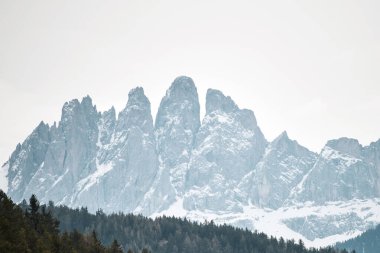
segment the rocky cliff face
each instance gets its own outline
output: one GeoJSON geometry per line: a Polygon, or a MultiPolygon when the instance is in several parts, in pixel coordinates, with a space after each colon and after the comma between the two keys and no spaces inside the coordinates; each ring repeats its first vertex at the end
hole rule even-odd
{"type": "Polygon", "coordinates": [[[22,145],[18,146],[9,162],[10,166],[9,181],[14,182],[9,191],[10,196],[16,201],[20,201],[25,198],[29,198],[30,193],[35,193],[43,203],[52,200],[57,203],[72,206],[87,206],[92,212],[100,208],[108,212],[117,211],[134,210],[140,202],[153,180],[157,172],[157,164],[156,145],[149,101],[145,96],[142,88],[137,88],[130,91],[127,106],[119,115],[116,121],[114,108],[104,113],[98,113],[90,98],[86,96],[81,102],[73,100],[63,106],[61,120],[58,126],[54,125],[50,128],[42,122],[22,145]]]}
{"type": "Polygon", "coordinates": [[[256,120],[252,111],[239,109],[230,97],[226,97],[219,91],[210,89],[207,93],[206,100],[206,115],[196,136],[195,143],[191,158],[187,175],[187,188],[189,189],[185,197],[184,204],[187,209],[214,210],[239,210],[238,202],[234,200],[237,193],[236,186],[244,176],[254,170],[255,166],[261,157],[267,144],[265,138],[257,125],[256,120]]]}
{"type": "Polygon", "coordinates": [[[45,156],[49,146],[50,140],[49,126],[42,122],[37,127],[22,144],[18,144],[15,151],[12,154],[9,160],[6,164],[8,167],[8,177],[9,187],[8,194],[17,201],[23,200],[25,190],[29,185],[30,182],[40,167],[44,164],[45,156]]]}
{"type": "Polygon", "coordinates": [[[142,204],[137,211],[141,211],[144,213],[151,213],[164,210],[184,194],[185,190],[186,175],[188,170],[188,165],[193,147],[196,134],[200,126],[200,108],[197,90],[191,78],[182,76],[175,79],[163,98],[159,107],[155,124],[156,148],[159,162],[158,173],[151,188],[147,193],[142,204]]]}
{"type": "Polygon", "coordinates": [[[376,182],[376,191],[375,195],[380,197],[380,138],[377,142],[373,142],[368,146],[363,148],[362,154],[365,158],[367,162],[375,168],[377,181],[376,182]]]}
{"type": "MultiPolygon", "coordinates": [[[[77,100],[73,100],[63,106],[61,120],[57,128],[55,124],[50,128],[42,122],[21,146],[19,153],[17,150],[12,154],[13,158],[16,163],[23,163],[14,168],[11,167],[11,171],[24,174],[21,181],[25,187],[15,187],[11,185],[9,193],[15,201],[20,201],[25,198],[28,198],[31,191],[40,197],[41,201],[48,201],[53,195],[55,200],[61,200],[70,194],[72,189],[76,182],[89,173],[97,168],[92,159],[96,151],[95,141],[98,134],[97,126],[98,116],[90,98],[86,97],[80,102],[77,100]],[[29,173],[28,177],[25,173],[29,173]]],[[[18,182],[10,179],[13,182],[18,182]]]]}
{"type": "Polygon", "coordinates": [[[283,132],[282,134],[269,144],[265,151],[265,154],[257,165],[255,170],[244,178],[240,186],[245,194],[245,198],[249,199],[253,203],[261,207],[269,207],[275,209],[282,207],[284,203],[289,197],[292,191],[297,185],[308,173],[317,159],[317,155],[298,144],[296,141],[290,140],[286,132],[283,132]]]}
{"type": "Polygon", "coordinates": [[[329,201],[343,201],[353,199],[364,199],[378,197],[377,185],[379,178],[377,174],[377,169],[374,162],[370,159],[366,153],[369,147],[364,148],[359,144],[357,140],[346,138],[340,138],[340,139],[328,141],[326,145],[319,155],[318,159],[309,173],[308,177],[303,181],[298,190],[293,197],[298,201],[311,201],[320,204],[329,201]]]}
{"type": "Polygon", "coordinates": [[[63,203],[75,206],[86,206],[92,211],[101,208],[107,212],[127,211],[132,211],[138,206],[144,195],[152,183],[157,171],[157,157],[155,149],[156,144],[154,136],[153,121],[151,116],[150,103],[145,95],[142,88],[137,88],[130,91],[127,105],[124,110],[120,112],[117,120],[115,123],[113,109],[103,114],[100,121],[98,128],[102,130],[97,142],[98,151],[94,159],[97,165],[95,170],[90,174],[82,179],[77,183],[69,201],[63,203]]]}
{"type": "Polygon", "coordinates": [[[73,207],[86,206],[92,213],[100,208],[109,213],[118,211],[141,213],[152,217],[161,214],[185,216],[195,220],[203,218],[264,231],[289,238],[299,238],[319,246],[325,242],[348,238],[380,221],[378,206],[380,195],[380,140],[364,147],[355,139],[343,138],[329,141],[319,154],[315,154],[288,137],[286,131],[269,144],[260,129],[252,111],[239,108],[232,99],[217,90],[209,89],[206,96],[206,115],[200,123],[200,108],[197,90],[191,78],[182,76],[175,79],[162,99],[154,125],[149,101],[141,87],[130,91],[126,107],[116,116],[115,108],[99,113],[88,96],[79,101],[75,99],[63,105],[60,123],[49,126],[42,121],[25,141],[18,145],[4,166],[8,171],[8,193],[16,203],[28,198],[34,192],[42,202],[52,201],[73,207]],[[323,229],[331,226],[332,220],[335,221],[333,229],[323,229]]]}

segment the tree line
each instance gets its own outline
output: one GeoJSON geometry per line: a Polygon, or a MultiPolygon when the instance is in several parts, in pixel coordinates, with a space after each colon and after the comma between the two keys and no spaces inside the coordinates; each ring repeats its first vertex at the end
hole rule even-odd
{"type": "Polygon", "coordinates": [[[380,251],[380,225],[377,225],[376,227],[368,230],[362,234],[356,237],[351,239],[344,242],[338,243],[336,245],[337,248],[355,249],[357,251],[355,252],[375,253],[379,253],[380,251]]]}
{"type": "Polygon", "coordinates": [[[302,241],[286,240],[282,238],[276,238],[256,231],[252,231],[227,225],[218,225],[211,221],[202,223],[192,222],[186,219],[165,216],[154,219],[148,218],[141,215],[118,213],[107,215],[102,210],[98,210],[95,214],[90,214],[86,208],[80,208],[72,209],[65,206],[55,206],[51,201],[46,208],[60,221],[60,231],[69,233],[76,230],[82,233],[87,234],[94,230],[99,237],[99,240],[106,245],[110,245],[116,239],[124,249],[130,249],[137,253],[143,249],[150,252],[159,253],[201,253],[205,252],[220,253],[323,253],[348,253],[345,249],[341,250],[331,247],[316,249],[315,248],[307,249],[302,241]]]}
{"type": "Polygon", "coordinates": [[[344,249],[338,249],[333,247],[319,248],[306,248],[302,241],[286,240],[257,232],[225,225],[217,225],[213,221],[201,223],[193,222],[186,219],[165,216],[152,219],[139,215],[119,213],[107,215],[101,210],[92,215],[86,208],[71,209],[65,206],[56,206],[51,202],[47,205],[41,205],[33,194],[28,203],[24,201],[19,205],[14,204],[4,192],[0,191],[0,252],[55,253],[120,253],[124,252],[131,253],[135,252],[150,253],[209,253],[326,253],[349,253],[344,249]]]}
{"type": "MultiPolygon", "coordinates": [[[[59,227],[59,221],[52,216],[52,209],[40,204],[35,195],[32,195],[28,204],[23,203],[23,208],[15,204],[4,192],[0,190],[0,252],[3,253],[124,253],[123,248],[116,240],[112,240],[108,247],[104,245],[98,237],[97,233],[94,230],[84,234],[75,229],[68,231],[60,232],[59,227]]],[[[149,253],[147,249],[143,249],[142,253],[149,253]]],[[[133,253],[130,249],[128,252],[133,253]]]]}

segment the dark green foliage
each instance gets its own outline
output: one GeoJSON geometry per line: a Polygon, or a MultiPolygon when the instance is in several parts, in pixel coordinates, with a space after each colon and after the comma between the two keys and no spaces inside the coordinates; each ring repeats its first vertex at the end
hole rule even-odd
{"type": "Polygon", "coordinates": [[[123,253],[123,250],[121,246],[117,241],[118,240],[114,240],[111,245],[110,247],[110,251],[108,252],[113,253],[123,253]]]}
{"type": "Polygon", "coordinates": [[[10,253],[27,252],[28,248],[28,239],[27,234],[29,231],[28,227],[26,224],[22,210],[15,205],[11,200],[7,198],[6,194],[0,190],[0,252],[6,252],[10,253]]]}
{"type": "Polygon", "coordinates": [[[98,236],[99,240],[106,245],[114,245],[114,239],[125,249],[131,249],[129,253],[133,252],[154,253],[197,253],[208,252],[217,253],[222,252],[251,253],[338,253],[339,251],[331,247],[322,249],[307,249],[301,240],[297,244],[294,240],[286,241],[282,238],[278,240],[273,237],[269,237],[262,233],[254,232],[244,229],[240,229],[225,225],[217,225],[212,221],[201,224],[188,221],[189,220],[170,217],[159,217],[154,220],[140,215],[122,214],[123,213],[107,215],[100,210],[94,214],[89,214],[86,208],[72,209],[64,206],[56,207],[51,206],[51,210],[53,214],[60,222],[60,230],[69,232],[75,229],[83,233],[90,233],[94,230],[98,236]]]}
{"type": "Polygon", "coordinates": [[[41,206],[34,194],[30,199],[29,205],[23,204],[23,209],[13,203],[4,192],[0,190],[0,253],[11,253],[119,253],[123,252],[120,246],[116,241],[108,248],[102,245],[94,231],[88,235],[84,235],[75,230],[67,234],[67,232],[60,234],[58,229],[59,223],[56,219],[52,217],[51,212],[52,204],[47,210],[45,205],[41,206]]]}
{"type": "Polygon", "coordinates": [[[342,243],[339,243],[335,246],[338,248],[344,248],[352,250],[354,250],[359,253],[363,252],[368,253],[379,253],[380,251],[380,225],[378,225],[373,229],[371,229],[365,232],[359,236],[342,243]]]}
{"type": "Polygon", "coordinates": [[[34,194],[30,199],[29,205],[25,202],[17,206],[0,190],[0,252],[17,253],[122,253],[124,248],[129,253],[139,252],[144,253],[197,253],[208,252],[217,253],[221,252],[246,253],[345,253],[345,250],[340,251],[332,247],[320,249],[307,249],[301,240],[296,244],[294,240],[286,241],[282,238],[278,240],[261,233],[253,232],[224,225],[218,226],[213,221],[200,224],[173,217],[161,217],[154,220],[139,215],[125,214],[120,214],[105,215],[100,209],[95,215],[88,213],[86,208],[77,209],[73,210],[63,206],[59,207],[54,207],[53,203],[49,203],[48,207],[39,204],[34,194]],[[58,225],[61,231],[59,234],[58,225]]]}

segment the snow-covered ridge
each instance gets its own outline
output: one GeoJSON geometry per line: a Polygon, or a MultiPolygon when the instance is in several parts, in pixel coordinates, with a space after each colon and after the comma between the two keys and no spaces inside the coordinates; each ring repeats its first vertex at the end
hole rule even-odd
{"type": "Polygon", "coordinates": [[[52,201],[73,207],[86,206],[93,212],[101,208],[108,213],[119,211],[141,213],[148,216],[167,215],[185,216],[195,220],[204,219],[260,230],[273,235],[304,240],[309,245],[320,246],[351,237],[379,222],[380,172],[380,140],[364,148],[357,140],[345,138],[329,141],[319,154],[313,153],[292,139],[284,132],[271,142],[266,140],[252,111],[240,108],[230,97],[215,89],[208,89],[206,97],[206,114],[201,122],[199,100],[196,86],[191,78],[182,76],[175,79],[162,99],[154,124],[149,100],[140,86],[129,91],[127,105],[117,116],[114,107],[105,112],[98,112],[89,95],[80,101],[76,99],[64,104],[60,123],[50,126],[41,122],[26,140],[17,147],[0,171],[7,179],[8,193],[17,203],[35,193],[42,202],[52,201]]]}
{"type": "Polygon", "coordinates": [[[347,168],[361,160],[357,158],[351,156],[340,152],[327,146],[322,150],[321,154],[321,157],[327,160],[339,160],[344,163],[344,164],[343,168],[347,168]]]}
{"type": "Polygon", "coordinates": [[[375,199],[363,200],[354,199],[347,202],[329,202],[322,206],[306,203],[288,207],[282,207],[275,210],[267,208],[259,208],[253,204],[242,206],[242,211],[238,212],[221,212],[217,213],[211,210],[188,210],[183,207],[183,199],[178,199],[165,211],[152,214],[150,217],[153,218],[164,215],[169,216],[185,217],[188,219],[200,222],[209,221],[213,220],[216,224],[228,224],[243,228],[260,231],[270,235],[287,239],[303,240],[308,247],[321,247],[331,245],[339,241],[343,241],[355,237],[374,225],[380,223],[380,198],[375,199]]]}

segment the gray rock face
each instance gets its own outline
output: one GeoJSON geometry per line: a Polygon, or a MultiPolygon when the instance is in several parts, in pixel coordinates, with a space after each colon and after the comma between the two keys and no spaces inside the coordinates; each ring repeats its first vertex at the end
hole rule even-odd
{"type": "Polygon", "coordinates": [[[261,207],[268,207],[274,209],[276,209],[282,206],[293,190],[302,179],[311,169],[317,158],[316,154],[303,147],[296,142],[289,139],[286,132],[283,132],[282,134],[269,144],[262,159],[257,165],[255,171],[254,171],[243,179],[239,187],[245,194],[246,198],[249,198],[251,202],[261,207]]]}
{"type": "Polygon", "coordinates": [[[117,117],[114,108],[102,113],[98,113],[90,98],[86,96],[81,102],[73,100],[63,106],[61,119],[58,125],[48,126],[42,122],[25,141],[16,148],[6,166],[8,166],[9,194],[16,202],[28,197],[32,193],[36,193],[43,203],[49,200],[72,206],[86,205],[91,210],[102,208],[106,211],[133,211],[148,214],[165,210],[178,199],[184,198],[184,207],[190,210],[241,210],[240,206],[252,203],[261,207],[277,208],[296,202],[312,201],[320,204],[329,201],[372,198],[380,196],[380,140],[366,147],[362,147],[357,140],[345,138],[329,141],[318,157],[283,134],[268,145],[257,123],[252,111],[241,109],[220,91],[209,89],[206,98],[206,114],[201,126],[199,118],[199,103],[197,89],[189,77],[178,77],[167,91],[160,105],[154,128],[149,101],[141,87],[130,91],[127,107],[117,117]]]}
{"type": "Polygon", "coordinates": [[[159,161],[159,171],[151,190],[146,194],[144,202],[140,209],[143,210],[149,210],[148,213],[155,211],[160,211],[166,208],[184,193],[185,178],[196,134],[200,126],[200,108],[197,90],[192,79],[188,77],[181,76],[175,79],[171,86],[162,100],[157,115],[155,125],[155,132],[157,143],[157,150],[159,161]]]}
{"type": "Polygon", "coordinates": [[[98,147],[102,147],[107,145],[110,144],[112,139],[116,124],[116,115],[114,107],[112,107],[112,108],[105,112],[101,113],[99,123],[98,121],[98,126],[99,132],[97,144],[98,147]]]}
{"type": "Polygon", "coordinates": [[[101,118],[99,128],[102,129],[98,142],[98,152],[95,160],[97,165],[95,171],[82,179],[76,185],[75,190],[69,202],[68,203],[73,206],[87,206],[91,212],[101,208],[106,212],[111,212],[124,211],[131,212],[138,206],[144,195],[149,188],[157,171],[157,158],[155,150],[155,142],[153,128],[153,122],[150,109],[150,102],[145,96],[142,88],[137,88],[130,91],[128,102],[124,110],[119,113],[117,122],[114,121],[114,113],[113,109],[103,114],[101,118]]]}
{"type": "Polygon", "coordinates": [[[315,215],[310,215],[305,217],[286,220],[285,223],[288,227],[297,232],[305,236],[307,239],[312,241],[316,239],[334,235],[339,234],[343,231],[349,231],[353,228],[363,231],[369,228],[363,222],[361,218],[355,213],[351,212],[343,215],[332,215],[326,216],[322,218],[315,215]]]}
{"type": "Polygon", "coordinates": [[[98,116],[96,109],[89,97],[85,97],[80,103],[77,99],[63,105],[61,120],[57,128],[54,124],[50,130],[51,140],[42,164],[26,188],[23,198],[28,198],[31,192],[36,193],[43,203],[49,200],[58,201],[64,201],[70,194],[77,181],[86,176],[97,168],[93,158],[97,152],[96,143],[98,132],[97,126],[98,116]]]}
{"type": "Polygon", "coordinates": [[[339,223],[346,219],[357,228],[364,229],[377,220],[378,206],[380,195],[380,140],[365,147],[361,146],[357,140],[346,138],[328,141],[320,154],[313,153],[289,138],[285,132],[269,144],[257,124],[253,111],[239,108],[232,99],[217,90],[209,89],[206,98],[206,115],[200,124],[200,108],[197,90],[191,78],[182,76],[175,79],[162,100],[153,126],[150,103],[142,88],[136,88],[130,91],[126,107],[116,116],[115,108],[99,113],[88,95],[80,102],[76,99],[64,104],[60,122],[50,127],[42,122],[23,143],[18,146],[4,166],[8,171],[8,193],[16,203],[28,198],[34,192],[42,202],[52,201],[73,207],[86,206],[92,213],[100,208],[109,213],[119,211],[141,213],[145,215],[170,214],[189,215],[196,218],[200,215],[221,215],[219,220],[251,228],[262,219],[261,214],[253,214],[259,209],[268,215],[285,215],[277,222],[310,240],[346,232],[351,228],[341,225],[325,227],[332,222],[339,223]],[[347,216],[343,202],[350,202],[356,212],[347,216]],[[340,214],[330,215],[332,205],[343,210],[340,214]],[[296,211],[303,207],[307,210],[315,210],[308,214],[296,211]]]}
{"type": "Polygon", "coordinates": [[[29,197],[32,193],[36,194],[43,203],[52,200],[57,203],[72,206],[87,206],[91,212],[101,208],[108,212],[117,211],[124,211],[131,212],[139,204],[150,185],[157,172],[157,157],[155,149],[156,145],[154,135],[153,121],[151,115],[149,100],[145,96],[142,88],[136,88],[130,92],[127,106],[119,115],[117,121],[113,107],[105,113],[98,113],[90,98],[86,96],[81,102],[73,100],[63,106],[61,120],[57,128],[55,124],[50,128],[42,122],[21,146],[19,145],[10,160],[9,181],[13,183],[8,192],[16,202],[29,197]]]}
{"type": "Polygon", "coordinates": [[[234,199],[237,193],[235,187],[245,175],[253,171],[256,165],[263,153],[267,143],[261,131],[257,125],[256,120],[252,111],[239,109],[237,105],[232,101],[230,97],[225,97],[220,91],[208,89],[206,100],[206,115],[198,132],[196,137],[194,149],[192,154],[187,175],[187,189],[189,189],[184,200],[184,204],[187,209],[230,210],[239,209],[238,204],[234,199]]]}
{"type": "Polygon", "coordinates": [[[178,77],[173,83],[162,100],[157,114],[155,128],[156,128],[157,148],[160,160],[160,165],[165,170],[169,170],[170,178],[170,182],[177,193],[181,194],[184,190],[184,184],[187,168],[196,134],[200,126],[200,109],[197,91],[193,81],[187,77],[178,77]]]}
{"type": "Polygon", "coordinates": [[[362,199],[378,197],[377,186],[378,182],[377,169],[374,163],[366,156],[369,149],[369,147],[364,148],[359,144],[357,140],[345,138],[328,141],[326,145],[322,150],[317,160],[309,174],[296,193],[294,197],[297,201],[310,201],[318,203],[323,203],[327,201],[338,201],[354,199],[362,199]]]}
{"type": "Polygon", "coordinates": [[[43,164],[50,140],[49,126],[45,123],[41,122],[38,126],[26,140],[22,144],[18,144],[15,151],[12,154],[8,162],[7,161],[7,166],[9,165],[8,175],[9,187],[8,193],[14,201],[19,201],[23,198],[26,188],[36,172],[43,164]]]}
{"type": "Polygon", "coordinates": [[[380,138],[378,141],[374,142],[372,142],[369,146],[365,147],[364,148],[362,153],[366,160],[369,164],[375,167],[377,177],[376,188],[376,196],[380,196],[380,138]]]}

